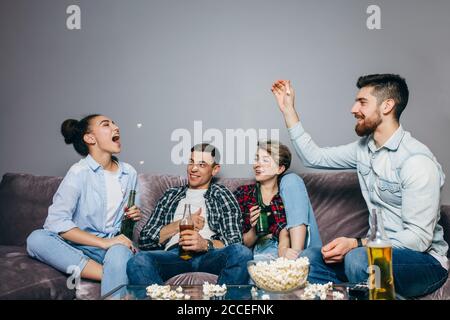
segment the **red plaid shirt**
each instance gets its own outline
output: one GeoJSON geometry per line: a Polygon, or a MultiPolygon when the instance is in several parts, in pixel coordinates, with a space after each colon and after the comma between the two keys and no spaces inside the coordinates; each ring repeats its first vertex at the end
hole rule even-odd
{"type": "MultiPolygon", "coordinates": [[[[252,184],[240,186],[234,193],[234,194],[239,204],[241,211],[243,215],[243,233],[247,232],[251,229],[250,216],[250,208],[257,205],[257,191],[256,184],[252,184]]],[[[282,199],[278,192],[273,198],[270,204],[270,206],[272,213],[269,217],[269,231],[273,236],[274,240],[278,240],[279,234],[281,230],[287,226],[286,216],[282,199]]]]}

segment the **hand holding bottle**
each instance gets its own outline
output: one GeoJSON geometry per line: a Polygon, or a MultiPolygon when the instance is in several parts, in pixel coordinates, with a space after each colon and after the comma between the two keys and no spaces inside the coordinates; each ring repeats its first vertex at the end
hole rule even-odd
{"type": "Polygon", "coordinates": [[[180,258],[184,260],[188,260],[192,258],[192,251],[186,250],[185,247],[186,245],[183,243],[185,234],[190,234],[190,232],[195,232],[198,236],[198,232],[194,230],[194,223],[192,218],[191,209],[191,205],[189,204],[185,204],[185,206],[183,216],[179,223],[179,230],[180,234],[179,241],[179,254],[180,258]]]}
{"type": "Polygon", "coordinates": [[[130,208],[125,208],[125,215],[127,219],[131,219],[134,221],[138,221],[142,218],[142,214],[140,210],[137,206],[136,207],[135,205],[130,208]]]}
{"type": "Polygon", "coordinates": [[[180,233],[180,237],[179,244],[182,248],[183,250],[193,252],[203,252],[207,250],[207,243],[206,241],[197,231],[193,230],[185,230],[180,233]]]}
{"type": "Polygon", "coordinates": [[[128,199],[128,203],[125,209],[125,213],[121,223],[121,229],[120,233],[122,234],[130,240],[133,236],[133,232],[135,224],[136,221],[140,219],[141,216],[140,211],[135,205],[135,201],[136,191],[134,190],[130,190],[130,194],[128,199]]]}
{"type": "Polygon", "coordinates": [[[254,206],[250,208],[250,212],[249,213],[250,217],[250,221],[252,228],[255,228],[257,224],[259,216],[260,216],[261,210],[259,206],[254,206]]]}

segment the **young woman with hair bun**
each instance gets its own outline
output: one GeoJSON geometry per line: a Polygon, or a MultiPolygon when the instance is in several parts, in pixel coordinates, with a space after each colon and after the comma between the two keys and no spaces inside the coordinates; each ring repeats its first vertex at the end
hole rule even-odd
{"type": "Polygon", "coordinates": [[[101,295],[106,294],[120,285],[129,283],[126,272],[127,263],[135,251],[132,241],[120,233],[123,217],[137,221],[142,217],[139,207],[126,208],[128,197],[131,190],[137,191],[137,172],[130,164],[119,161],[114,155],[121,152],[120,129],[109,117],[97,114],[92,114],[80,120],[68,119],[61,124],[61,132],[67,144],[72,144],[74,148],[83,158],[71,167],[64,178],[54,196],[43,229],[32,231],[27,240],[27,250],[29,255],[65,273],[74,274],[78,271],[82,278],[101,281],[101,295]]]}

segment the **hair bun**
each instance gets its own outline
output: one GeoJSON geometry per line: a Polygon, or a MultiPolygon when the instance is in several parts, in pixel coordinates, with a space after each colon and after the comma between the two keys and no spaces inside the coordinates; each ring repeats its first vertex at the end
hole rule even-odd
{"type": "Polygon", "coordinates": [[[63,135],[66,144],[72,144],[79,133],[79,131],[80,131],[78,127],[79,121],[74,119],[67,119],[62,123],[61,128],[61,134],[63,135]]]}

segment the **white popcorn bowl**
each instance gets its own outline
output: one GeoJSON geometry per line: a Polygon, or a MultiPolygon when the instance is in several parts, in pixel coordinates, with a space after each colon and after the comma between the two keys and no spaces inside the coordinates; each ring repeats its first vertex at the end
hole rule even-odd
{"type": "Polygon", "coordinates": [[[304,263],[294,268],[288,268],[285,266],[275,265],[273,264],[269,266],[270,263],[277,260],[252,260],[247,263],[247,268],[250,276],[258,288],[259,288],[268,292],[279,293],[284,293],[293,291],[302,288],[306,285],[309,269],[309,262],[307,258],[301,258],[304,263]],[[261,262],[267,264],[267,266],[259,267],[256,265],[261,262]]]}

